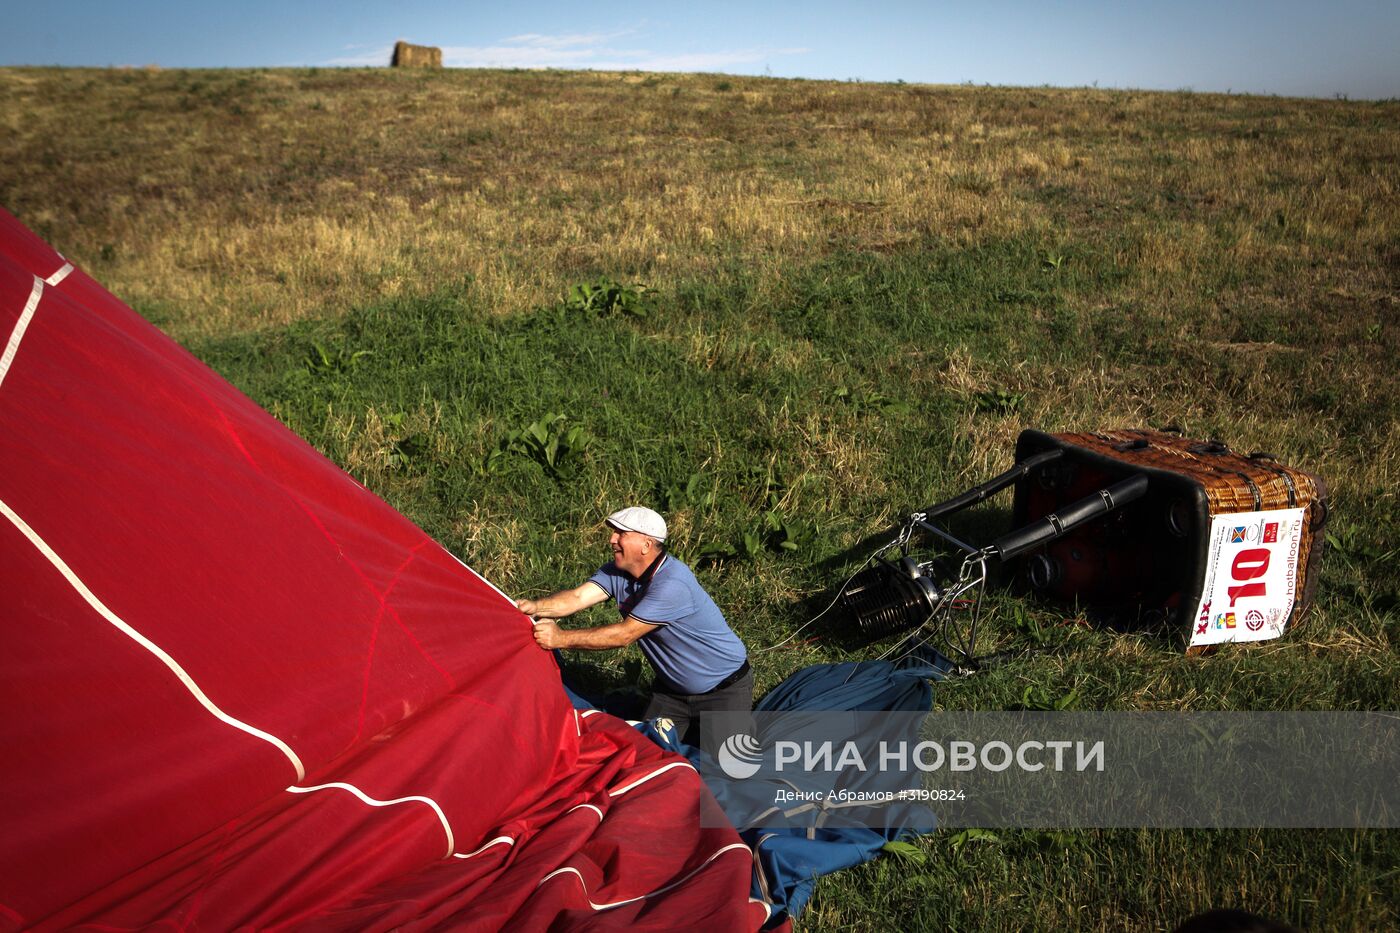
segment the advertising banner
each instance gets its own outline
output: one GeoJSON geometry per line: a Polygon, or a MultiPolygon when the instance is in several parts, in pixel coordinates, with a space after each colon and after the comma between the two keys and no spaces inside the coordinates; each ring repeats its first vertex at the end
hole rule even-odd
{"type": "Polygon", "coordinates": [[[1218,515],[1212,521],[1206,570],[1201,600],[1196,608],[1190,646],[1273,639],[1281,635],[1295,603],[1299,549],[1307,509],[1298,508],[1218,515]]]}

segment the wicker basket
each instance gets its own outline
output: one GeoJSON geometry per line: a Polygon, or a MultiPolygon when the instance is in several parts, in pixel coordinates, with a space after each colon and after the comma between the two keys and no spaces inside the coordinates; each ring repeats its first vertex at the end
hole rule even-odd
{"type": "Polygon", "coordinates": [[[1214,519],[1234,514],[1291,509],[1304,509],[1296,562],[1295,596],[1285,624],[1290,629],[1300,622],[1312,601],[1324,539],[1319,533],[1327,518],[1326,487],[1316,475],[1284,465],[1267,453],[1238,454],[1219,441],[1198,441],[1165,431],[1131,429],[1097,433],[1048,434],[1028,429],[1018,438],[1016,453],[1018,461],[1050,449],[1062,449],[1065,456],[1017,484],[1014,520],[1018,526],[1041,517],[1086,494],[1137,473],[1149,476],[1149,493],[1105,522],[1092,524],[1050,546],[1045,553],[1022,559],[1022,571],[1048,596],[1080,603],[1116,620],[1188,626],[1196,623],[1211,561],[1210,536],[1214,519]]]}

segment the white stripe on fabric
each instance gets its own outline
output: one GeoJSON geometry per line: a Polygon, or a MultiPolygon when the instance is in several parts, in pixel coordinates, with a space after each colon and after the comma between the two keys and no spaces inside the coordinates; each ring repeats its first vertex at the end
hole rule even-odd
{"type": "Polygon", "coordinates": [[[560,868],[542,878],[536,887],[539,887],[552,878],[565,873],[573,874],[578,878],[588,904],[596,911],[608,910],[660,895],[680,886],[700,872],[721,855],[729,851],[738,850],[748,851],[748,846],[741,842],[728,845],[715,852],[699,866],[677,881],[651,892],[624,900],[599,904],[588,899],[588,890],[582,875],[577,869],[570,867],[560,868]]]}
{"type": "Polygon", "coordinates": [[[73,270],[73,265],[65,261],[65,264],[57,271],[45,279],[46,284],[50,286],[56,286],[62,282],[73,270]]]}
{"type": "Polygon", "coordinates": [[[598,807],[594,805],[585,803],[575,806],[565,813],[571,813],[577,810],[586,808],[592,810],[597,814],[600,821],[604,819],[603,811],[598,807]]]}
{"type": "Polygon", "coordinates": [[[676,768],[685,768],[695,771],[693,765],[686,761],[678,761],[666,765],[623,787],[609,791],[609,796],[615,797],[627,792],[667,771],[676,768]]]}
{"type": "MultiPolygon", "coordinates": [[[[771,833],[761,835],[752,848],[753,852],[753,868],[759,884],[760,890],[765,900],[759,902],[768,907],[767,899],[771,897],[771,890],[764,870],[761,861],[759,850],[768,839],[774,838],[776,834],[771,833]]],[[[769,909],[771,915],[771,907],[769,909]]]]}
{"type": "Polygon", "coordinates": [[[776,806],[769,808],[756,816],[752,818],[752,822],[756,824],[772,814],[781,812],[780,808],[776,806]]]}
{"type": "Polygon", "coordinates": [[[516,840],[512,837],[503,835],[494,838],[489,841],[476,850],[470,853],[453,853],[453,857],[463,859],[474,857],[479,854],[496,845],[504,843],[514,846],[516,840]]]}
{"type": "Polygon", "coordinates": [[[156,657],[173,673],[202,706],[222,722],[273,745],[288,759],[294,768],[298,781],[305,778],[305,770],[300,759],[284,741],[225,713],[209,699],[185,670],[166,652],[116,615],[100,601],[39,535],[4,502],[0,500],[0,511],[61,574],[79,595],[103,618],[156,657]]]}
{"type": "Polygon", "coordinates": [[[483,576],[468,565],[457,556],[443,546],[442,550],[474,576],[494,591],[510,604],[513,609],[516,603],[501,590],[483,576]]]}
{"type": "Polygon", "coordinates": [[[31,292],[27,302],[13,328],[3,353],[0,357],[0,383],[2,383],[16,355],[21,342],[38,305],[44,286],[44,281],[35,275],[31,292]]]}
{"type": "Polygon", "coordinates": [[[294,786],[286,788],[289,793],[307,793],[328,789],[340,789],[349,792],[368,805],[376,807],[384,807],[413,802],[425,804],[434,811],[442,826],[447,838],[447,850],[444,858],[452,855],[455,844],[451,828],[443,811],[436,801],[424,796],[409,796],[387,800],[380,800],[371,797],[355,786],[341,782],[332,782],[324,784],[306,787],[294,786]]]}

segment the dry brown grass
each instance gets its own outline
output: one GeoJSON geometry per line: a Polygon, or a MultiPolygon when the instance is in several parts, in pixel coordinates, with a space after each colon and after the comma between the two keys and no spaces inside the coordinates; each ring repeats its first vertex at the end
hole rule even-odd
{"type": "Polygon", "coordinates": [[[176,334],[210,335],[339,311],[387,296],[426,293],[469,277],[502,314],[552,301],[570,283],[597,271],[643,278],[656,286],[710,273],[734,257],[759,272],[760,287],[776,288],[790,259],[839,249],[900,250],[935,241],[969,245],[1023,234],[1115,230],[1149,313],[1170,314],[1175,297],[1195,291],[1223,249],[1236,264],[1302,261],[1301,278],[1345,290],[1351,301],[1393,309],[1399,105],[1085,90],[1020,90],[727,79],[728,92],[712,76],[459,71],[424,74],[354,71],[159,72],[4,69],[0,71],[0,197],[8,208],[60,245],[131,303],[154,308],[176,334]],[[1359,259],[1387,255],[1388,269],[1359,259]]]}

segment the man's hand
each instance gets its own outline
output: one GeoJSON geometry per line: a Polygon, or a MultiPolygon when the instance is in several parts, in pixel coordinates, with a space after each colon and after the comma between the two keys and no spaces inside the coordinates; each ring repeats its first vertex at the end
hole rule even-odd
{"type": "Polygon", "coordinates": [[[533,619],[538,614],[538,606],[535,600],[528,599],[520,599],[515,602],[516,607],[523,613],[533,619]]]}
{"type": "Polygon", "coordinates": [[[533,635],[537,644],[543,649],[548,650],[567,647],[566,633],[554,622],[546,621],[534,622],[533,635]]]}

